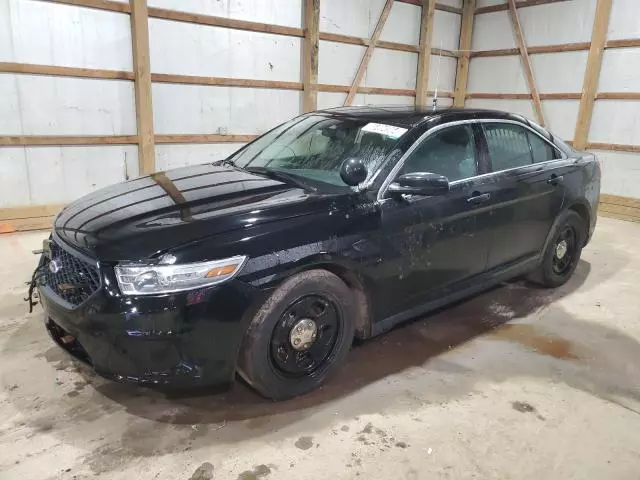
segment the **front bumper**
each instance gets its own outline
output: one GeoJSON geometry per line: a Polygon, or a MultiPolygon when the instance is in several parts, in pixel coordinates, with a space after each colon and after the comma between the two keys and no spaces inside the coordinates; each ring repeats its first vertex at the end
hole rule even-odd
{"type": "Polygon", "coordinates": [[[183,388],[230,384],[234,378],[237,354],[245,331],[255,310],[264,300],[265,292],[237,280],[209,288],[158,296],[122,296],[116,288],[110,287],[117,284],[111,268],[101,268],[102,287],[84,303],[75,307],[63,301],[52,289],[45,285],[38,286],[40,299],[45,313],[45,323],[48,331],[57,343],[75,357],[91,365],[99,375],[118,381],[183,388]]]}

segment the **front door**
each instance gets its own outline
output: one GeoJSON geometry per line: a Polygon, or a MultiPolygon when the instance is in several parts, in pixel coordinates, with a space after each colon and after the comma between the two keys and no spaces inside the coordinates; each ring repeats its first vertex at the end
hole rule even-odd
{"type": "Polygon", "coordinates": [[[446,176],[450,182],[450,192],[441,196],[406,196],[402,198],[392,198],[383,193],[381,219],[382,262],[377,267],[377,278],[387,300],[382,307],[384,317],[411,309],[425,303],[433,293],[483,271],[485,267],[488,248],[487,240],[477,235],[478,215],[485,211],[483,207],[486,197],[475,177],[484,170],[478,154],[476,131],[469,123],[442,128],[430,134],[410,152],[405,162],[395,176],[415,172],[430,172],[446,176]]]}
{"type": "Polygon", "coordinates": [[[563,162],[561,153],[549,143],[537,134],[520,124],[499,122],[489,122],[482,125],[493,173],[488,179],[486,186],[492,198],[491,202],[492,210],[487,224],[482,226],[483,230],[492,237],[487,267],[492,268],[523,260],[540,252],[554,220],[562,208],[564,195],[563,174],[567,162],[563,162]]]}

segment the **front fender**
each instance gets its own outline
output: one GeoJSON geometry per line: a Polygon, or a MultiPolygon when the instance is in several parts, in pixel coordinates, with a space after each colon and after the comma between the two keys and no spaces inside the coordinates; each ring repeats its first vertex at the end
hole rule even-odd
{"type": "Polygon", "coordinates": [[[325,264],[333,264],[346,270],[362,275],[362,267],[379,256],[378,247],[372,242],[359,235],[348,235],[343,237],[333,236],[325,240],[317,241],[281,250],[266,253],[248,260],[239,277],[242,280],[255,286],[270,287],[279,284],[283,279],[304,270],[325,264]]]}
{"type": "Polygon", "coordinates": [[[350,246],[349,248],[328,250],[325,245],[307,245],[284,252],[275,252],[256,259],[250,260],[243,270],[242,280],[271,293],[284,281],[294,275],[313,269],[323,269],[332,272],[348,285],[353,293],[353,297],[357,307],[358,315],[356,321],[356,334],[360,339],[368,338],[371,334],[371,323],[374,307],[370,293],[375,290],[374,280],[368,276],[364,267],[371,261],[375,262],[378,257],[363,247],[367,246],[375,249],[365,240],[360,240],[353,242],[338,241],[333,239],[334,247],[341,244],[350,246]]]}

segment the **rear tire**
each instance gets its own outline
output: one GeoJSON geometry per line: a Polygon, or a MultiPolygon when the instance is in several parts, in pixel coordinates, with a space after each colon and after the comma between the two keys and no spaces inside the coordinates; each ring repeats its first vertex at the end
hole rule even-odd
{"type": "Polygon", "coordinates": [[[549,242],[543,253],[541,264],[528,278],[533,282],[545,287],[552,288],[558,287],[567,282],[575,270],[580,259],[581,253],[585,240],[587,226],[581,216],[573,210],[568,210],[562,214],[553,231],[549,242]]]}
{"type": "Polygon", "coordinates": [[[254,317],[245,336],[239,356],[238,373],[263,396],[276,400],[282,400],[308,393],[320,385],[342,365],[354,339],[356,311],[353,304],[351,290],[336,275],[324,270],[311,270],[296,275],[285,281],[269,298],[254,317]]]}

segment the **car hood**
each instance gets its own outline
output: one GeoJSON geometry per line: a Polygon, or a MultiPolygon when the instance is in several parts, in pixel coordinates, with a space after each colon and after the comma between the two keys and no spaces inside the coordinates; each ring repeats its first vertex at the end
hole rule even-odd
{"type": "Polygon", "coordinates": [[[138,260],[151,257],[169,249],[210,236],[242,228],[250,228],[259,224],[313,213],[319,209],[326,209],[331,196],[318,194],[312,190],[247,172],[233,167],[206,164],[156,173],[101,189],[70,204],[58,215],[54,223],[55,235],[64,242],[102,261],[138,260]]]}

